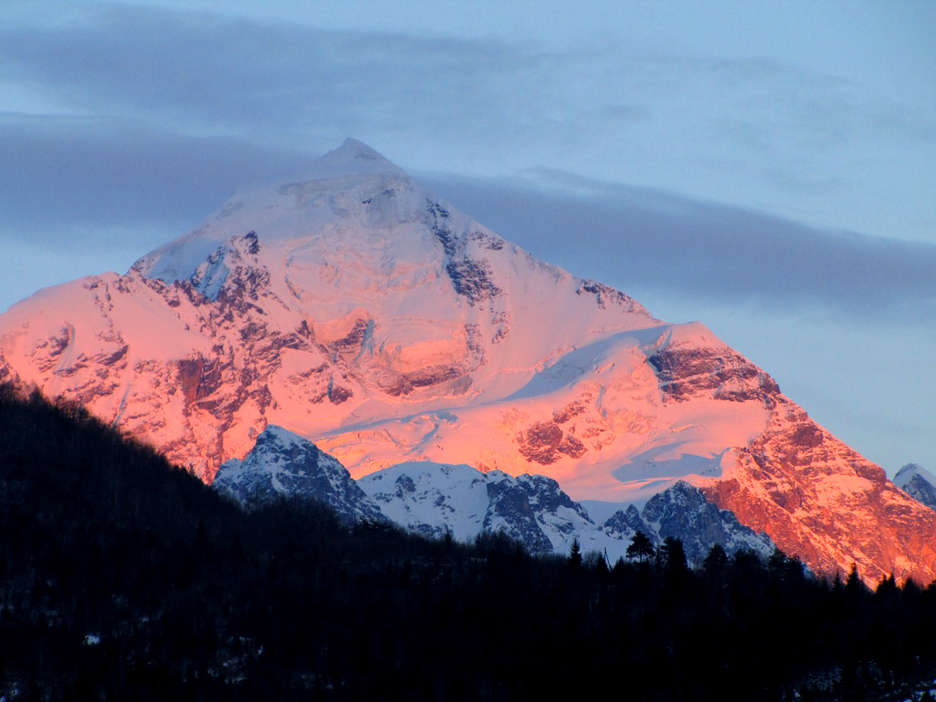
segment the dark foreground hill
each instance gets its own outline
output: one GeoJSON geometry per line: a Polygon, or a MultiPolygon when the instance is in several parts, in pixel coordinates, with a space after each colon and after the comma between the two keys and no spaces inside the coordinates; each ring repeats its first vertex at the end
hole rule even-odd
{"type": "Polygon", "coordinates": [[[655,554],[610,568],[598,557],[532,558],[510,541],[490,536],[472,547],[412,537],[377,523],[348,525],[317,504],[277,502],[247,513],[224,501],[185,471],[174,469],[153,451],[127,441],[76,406],[50,404],[35,394],[26,400],[0,388],[0,698],[39,700],[334,699],[503,700],[607,694],[608,685],[624,698],[639,700],[706,699],[880,699],[936,669],[936,589],[884,581],[873,594],[855,576],[843,585],[810,578],[799,562],[777,553],[765,563],[744,552],[730,559],[715,548],[699,571],[688,570],[680,543],[668,540],[655,554]]]}

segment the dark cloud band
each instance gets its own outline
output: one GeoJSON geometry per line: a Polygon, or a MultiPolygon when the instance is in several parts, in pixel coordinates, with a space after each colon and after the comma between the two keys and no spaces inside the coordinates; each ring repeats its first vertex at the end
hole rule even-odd
{"type": "Polygon", "coordinates": [[[436,189],[479,220],[539,256],[585,276],[598,277],[639,297],[639,290],[661,290],[722,303],[827,309],[871,322],[930,324],[936,317],[936,244],[886,239],[847,232],[828,232],[749,210],[699,202],[655,190],[588,182],[552,173],[544,184],[542,178],[523,182],[505,179],[488,180],[430,176],[436,189]]]}

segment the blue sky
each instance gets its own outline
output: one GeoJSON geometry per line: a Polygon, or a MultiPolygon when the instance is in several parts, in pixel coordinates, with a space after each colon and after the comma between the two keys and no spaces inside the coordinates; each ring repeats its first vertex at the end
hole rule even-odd
{"type": "Polygon", "coordinates": [[[699,320],[776,377],[782,388],[824,425],[891,472],[909,460],[936,467],[936,97],[936,4],[928,2],[577,2],[270,2],[7,2],[0,9],[0,234],[5,266],[0,282],[0,309],[48,284],[106,270],[124,271],[141,254],[193,227],[240,185],[289,177],[349,135],[364,140],[471,215],[541,258],[617,286],[669,321],[699,320]]]}

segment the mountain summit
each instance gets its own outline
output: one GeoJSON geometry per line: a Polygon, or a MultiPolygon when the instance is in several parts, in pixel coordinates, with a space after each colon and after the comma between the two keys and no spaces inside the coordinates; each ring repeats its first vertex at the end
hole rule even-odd
{"type": "Polygon", "coordinates": [[[369,175],[393,175],[408,178],[405,172],[371,147],[356,139],[348,137],[340,147],[329,152],[315,163],[315,174],[318,178],[369,175]]]}
{"type": "Polygon", "coordinates": [[[915,575],[925,583],[936,577],[936,515],[887,482],[884,472],[830,435],[780,392],[774,380],[697,323],[667,325],[622,292],[543,263],[430,194],[370,147],[351,139],[313,164],[306,179],[237,194],[201,226],[140,258],[126,275],[102,274],[41,291],[0,316],[0,378],[37,386],[51,396],[64,395],[148,442],[210,483],[222,462],[245,457],[268,424],[277,425],[313,441],[359,477],[398,463],[427,461],[550,476],[573,498],[619,503],[642,501],[682,480],[702,489],[710,500],[820,571],[848,570],[853,562],[868,580],[915,575]]]}

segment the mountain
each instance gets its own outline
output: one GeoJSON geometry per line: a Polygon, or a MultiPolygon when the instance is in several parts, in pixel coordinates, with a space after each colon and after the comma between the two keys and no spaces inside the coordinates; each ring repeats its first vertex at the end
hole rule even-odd
{"type": "Polygon", "coordinates": [[[567,554],[576,539],[584,552],[602,552],[613,562],[624,556],[636,531],[642,531],[656,545],[668,537],[680,538],[690,561],[700,563],[716,542],[732,554],[743,548],[767,557],[775,548],[769,538],[739,524],[733,513],[718,509],[704,498],[700,490],[682,481],[652,497],[640,512],[633,506],[616,512],[601,525],[594,521],[585,508],[562,491],[555,480],[541,475],[510,476],[500,471],[482,472],[468,465],[445,465],[428,462],[406,463],[386,468],[353,481],[341,463],[298,435],[271,425],[261,434],[254,449],[243,460],[231,459],[221,466],[212,485],[221,493],[233,496],[242,503],[255,504],[277,495],[311,498],[327,504],[346,520],[390,521],[412,532],[433,537],[449,536],[468,543],[483,533],[502,533],[523,544],[529,552],[567,554]]]}
{"type": "Polygon", "coordinates": [[[681,539],[690,562],[701,563],[716,542],[732,554],[744,548],[767,558],[775,547],[769,538],[740,524],[731,512],[718,509],[704,498],[700,490],[682,481],[653,496],[640,512],[634,505],[618,511],[601,524],[594,521],[585,508],[562,491],[556,481],[541,475],[522,475],[512,477],[500,471],[481,472],[469,466],[438,465],[426,462],[403,464],[372,473],[359,480],[360,486],[379,506],[386,517],[409,530],[435,537],[451,534],[454,538],[465,541],[485,532],[503,533],[524,544],[530,552],[568,554],[574,541],[579,541],[582,551],[603,553],[612,563],[624,556],[636,531],[642,531],[655,546],[668,537],[681,539]]]}
{"type": "Polygon", "coordinates": [[[502,533],[522,543],[533,553],[568,553],[574,537],[597,536],[597,529],[582,506],[572,501],[552,479],[541,476],[522,475],[515,478],[497,470],[483,473],[468,465],[448,465],[421,462],[402,464],[377,471],[360,479],[360,486],[391,520],[413,532],[437,537],[449,534],[457,540],[468,541],[485,532],[502,533]]]}
{"type": "Polygon", "coordinates": [[[624,293],[545,264],[434,197],[375,151],[352,139],[314,164],[305,180],[239,193],[199,227],[144,256],[124,275],[105,273],[41,291],[0,316],[0,381],[6,379],[79,401],[96,415],[139,437],[209,482],[225,460],[245,458],[267,425],[274,423],[313,441],[344,464],[355,479],[401,462],[429,461],[518,475],[532,472],[553,478],[572,499],[641,503],[682,479],[699,488],[709,500],[819,571],[848,570],[853,562],[870,582],[891,574],[928,582],[936,576],[936,516],[887,481],[884,471],[834,438],[781,393],[774,380],[697,323],[667,325],[624,293]]]}
{"type": "Polygon", "coordinates": [[[910,463],[904,466],[894,477],[894,483],[902,490],[921,503],[932,509],[936,510],[936,477],[917,464],[910,463]]]}
{"type": "Polygon", "coordinates": [[[339,461],[318,449],[315,445],[280,427],[269,424],[259,436],[253,449],[243,460],[231,459],[221,465],[212,484],[219,492],[233,497],[243,504],[254,504],[279,496],[297,496],[313,498],[328,505],[342,518],[348,521],[369,520],[385,521],[381,511],[351,478],[349,473],[339,461]]]}

